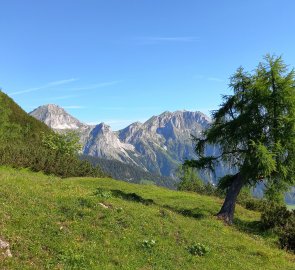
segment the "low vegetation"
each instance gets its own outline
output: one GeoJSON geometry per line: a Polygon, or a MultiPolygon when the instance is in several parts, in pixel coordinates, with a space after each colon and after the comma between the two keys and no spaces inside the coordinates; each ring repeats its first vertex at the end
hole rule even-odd
{"type": "Polygon", "coordinates": [[[290,210],[285,206],[279,205],[275,205],[269,204],[271,205],[266,205],[263,211],[261,216],[262,226],[266,229],[271,229],[279,235],[279,241],[282,248],[295,251],[295,210],[290,210]]]}
{"type": "Polygon", "coordinates": [[[104,176],[101,170],[97,167],[92,166],[89,162],[80,160],[77,155],[78,145],[76,140],[73,134],[63,135],[56,134],[45,125],[27,114],[11,99],[6,95],[0,91],[0,165],[9,165],[18,168],[30,168],[34,171],[42,171],[48,174],[52,174],[63,177],[78,176],[93,176],[100,177],[104,176]]]}
{"type": "Polygon", "coordinates": [[[237,204],[236,216],[233,226],[228,226],[214,217],[223,201],[216,197],[206,196],[188,192],[174,191],[154,186],[136,185],[110,179],[86,178],[69,178],[63,179],[38,173],[33,173],[27,170],[17,170],[0,166],[0,232],[0,238],[10,244],[12,258],[0,258],[0,269],[123,269],[191,269],[218,270],[223,269],[234,270],[238,269],[249,270],[257,269],[280,270],[294,270],[295,256],[278,248],[276,236],[270,232],[263,232],[259,228],[260,213],[246,210],[237,204]]]}

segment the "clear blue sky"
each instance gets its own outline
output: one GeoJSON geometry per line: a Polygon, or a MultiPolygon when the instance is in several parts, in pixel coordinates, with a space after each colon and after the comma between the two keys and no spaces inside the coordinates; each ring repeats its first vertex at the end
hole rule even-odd
{"type": "Polygon", "coordinates": [[[112,126],[115,130],[137,120],[143,121],[152,116],[167,110],[199,110],[205,112],[217,108],[221,101],[220,95],[228,93],[228,79],[240,64],[251,71],[266,53],[282,54],[286,62],[295,67],[295,0],[202,0],[52,0],[48,1],[32,0],[1,0],[0,5],[1,14],[0,19],[1,40],[0,53],[0,85],[4,91],[10,95],[27,111],[44,104],[53,103],[64,107],[72,114],[85,122],[92,123],[106,122],[112,126]]]}

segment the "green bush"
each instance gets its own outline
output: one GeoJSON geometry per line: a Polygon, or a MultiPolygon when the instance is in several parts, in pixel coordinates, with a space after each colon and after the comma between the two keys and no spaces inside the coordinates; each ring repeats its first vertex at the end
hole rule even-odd
{"type": "Polygon", "coordinates": [[[241,203],[241,205],[243,205],[246,209],[256,211],[262,211],[265,205],[265,201],[260,199],[252,198],[250,198],[241,203]]]}
{"type": "Polygon", "coordinates": [[[279,237],[279,242],[281,247],[295,252],[295,210],[291,211],[286,208],[286,206],[278,205],[272,203],[266,206],[261,216],[261,222],[264,229],[272,229],[279,237]]]}
{"type": "Polygon", "coordinates": [[[178,191],[179,190],[186,191],[191,191],[200,193],[203,189],[204,184],[203,183],[201,179],[199,177],[195,169],[187,166],[182,165],[182,166],[179,167],[177,171],[177,175],[180,180],[177,186],[178,191]]]}
{"type": "Polygon", "coordinates": [[[284,227],[286,224],[288,220],[292,215],[292,212],[288,210],[286,206],[270,203],[269,205],[265,206],[261,216],[261,222],[264,229],[268,229],[284,227]]]}
{"type": "Polygon", "coordinates": [[[211,250],[208,247],[200,243],[195,243],[188,247],[189,254],[190,252],[192,255],[203,256],[209,252],[211,250]]]}
{"type": "Polygon", "coordinates": [[[180,180],[177,186],[177,189],[183,191],[189,191],[198,193],[204,195],[213,196],[224,197],[225,193],[221,190],[216,188],[213,184],[209,183],[204,183],[200,178],[197,173],[196,169],[183,165],[179,167],[177,171],[177,175],[180,180]]]}
{"type": "Polygon", "coordinates": [[[101,198],[108,199],[112,197],[112,192],[107,190],[105,190],[101,188],[97,188],[94,194],[96,196],[101,198]]]}
{"type": "Polygon", "coordinates": [[[248,187],[244,187],[241,191],[237,199],[237,202],[244,207],[249,210],[258,211],[263,211],[264,207],[265,209],[266,202],[265,200],[256,198],[251,194],[251,189],[248,187]]]}
{"type": "Polygon", "coordinates": [[[62,155],[67,156],[72,156],[78,154],[82,147],[79,142],[79,136],[74,132],[68,132],[63,134],[53,133],[42,133],[42,145],[46,148],[53,151],[57,152],[62,155]]]}
{"type": "Polygon", "coordinates": [[[293,210],[293,215],[288,219],[284,227],[281,227],[278,231],[279,236],[279,240],[281,247],[292,251],[295,252],[295,214],[293,210]]]}
{"type": "Polygon", "coordinates": [[[0,165],[8,165],[17,168],[29,168],[33,171],[41,171],[47,174],[51,174],[56,175],[62,177],[81,177],[85,176],[96,177],[101,177],[105,176],[103,172],[97,167],[92,166],[89,162],[80,160],[77,156],[71,156],[62,154],[42,147],[43,146],[36,147],[36,145],[29,145],[23,146],[25,145],[8,145],[0,147],[0,165]]]}

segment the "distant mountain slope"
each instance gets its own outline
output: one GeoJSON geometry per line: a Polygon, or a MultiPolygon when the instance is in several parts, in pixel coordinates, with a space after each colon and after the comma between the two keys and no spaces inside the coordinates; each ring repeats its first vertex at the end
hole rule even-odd
{"type": "Polygon", "coordinates": [[[88,125],[81,122],[77,119],[68,113],[62,108],[56,105],[52,104],[40,106],[31,112],[29,114],[40,121],[44,123],[49,127],[55,131],[59,133],[63,133],[69,131],[69,130],[77,132],[80,138],[82,145],[85,145],[90,133],[95,126],[88,125]]]}
{"type": "Polygon", "coordinates": [[[44,123],[51,128],[55,130],[74,129],[78,129],[87,128],[88,126],[80,122],[80,121],[69,114],[62,108],[56,105],[52,104],[47,104],[49,105],[44,105],[37,108],[29,114],[44,123]]]}
{"type": "MultiPolygon", "coordinates": [[[[38,108],[30,114],[56,130],[60,131],[67,127],[80,133],[81,139],[83,146],[83,154],[106,159],[114,159],[129,164],[138,166],[145,170],[155,174],[171,177],[175,177],[175,171],[179,165],[186,159],[195,158],[194,145],[192,141],[191,135],[199,136],[203,130],[207,128],[210,124],[210,118],[200,112],[179,111],[173,112],[165,112],[158,116],[154,116],[144,123],[137,122],[117,132],[113,132],[110,127],[102,123],[94,127],[83,124],[56,105],[46,105],[38,108]]],[[[216,182],[218,176],[224,174],[227,168],[221,166],[216,170],[216,175],[210,174],[201,175],[208,181],[216,182]]],[[[219,151],[213,146],[207,148],[207,154],[211,154],[219,151]]]]}
{"type": "Polygon", "coordinates": [[[139,159],[150,172],[156,173],[167,176],[173,176],[177,167],[181,163],[187,158],[195,157],[194,151],[194,147],[191,136],[192,134],[197,136],[210,125],[210,120],[207,116],[200,112],[177,111],[175,112],[165,112],[158,116],[154,116],[144,123],[142,124],[135,123],[124,129],[118,132],[119,137],[121,141],[134,145],[135,149],[139,154],[139,159]]]}
{"type": "Polygon", "coordinates": [[[106,173],[115,179],[121,180],[132,183],[143,184],[155,184],[155,185],[167,187],[171,189],[176,189],[177,180],[173,178],[159,175],[152,174],[149,172],[144,170],[140,167],[133,165],[124,163],[117,160],[114,160],[99,158],[85,155],[80,158],[90,161],[93,165],[97,165],[106,173]]]}
{"type": "Polygon", "coordinates": [[[132,155],[135,151],[134,146],[130,144],[120,141],[116,133],[115,134],[107,124],[101,123],[93,128],[89,134],[88,138],[87,138],[83,148],[83,154],[91,156],[117,160],[130,164],[138,165],[137,164],[136,160],[132,159],[132,155]]]}

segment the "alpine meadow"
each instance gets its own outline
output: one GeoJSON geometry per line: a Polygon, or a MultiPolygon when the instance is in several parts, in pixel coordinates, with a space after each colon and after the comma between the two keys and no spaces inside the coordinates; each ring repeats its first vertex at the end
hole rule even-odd
{"type": "Polygon", "coordinates": [[[1,47],[0,124],[0,270],[62,269],[95,270],[295,270],[295,53],[294,16],[295,4],[292,0],[250,1],[188,1],[148,0],[71,1],[67,0],[37,1],[10,0],[0,2],[1,47]]]}

